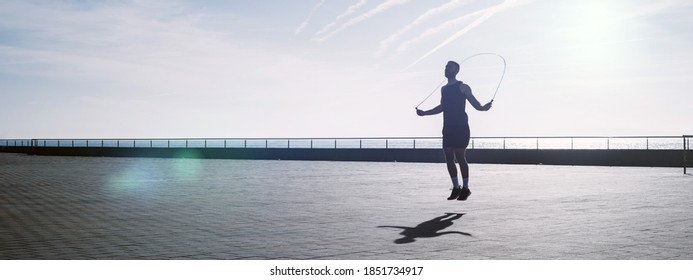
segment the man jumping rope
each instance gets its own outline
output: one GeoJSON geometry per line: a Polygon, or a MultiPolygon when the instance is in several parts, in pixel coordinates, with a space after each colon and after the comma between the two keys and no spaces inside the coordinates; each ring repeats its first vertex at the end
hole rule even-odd
{"type": "Polygon", "coordinates": [[[469,187],[469,167],[465,157],[465,152],[470,140],[470,130],[468,122],[468,117],[465,111],[466,100],[478,111],[488,111],[492,105],[492,101],[483,106],[479,102],[472,93],[471,87],[455,78],[460,69],[459,64],[453,61],[449,61],[446,65],[445,70],[445,76],[448,80],[448,84],[441,88],[441,104],[430,110],[426,111],[418,109],[416,111],[417,115],[421,116],[432,115],[443,113],[443,147],[448,171],[452,181],[453,187],[452,192],[448,200],[466,200],[471,194],[469,187]],[[460,187],[457,175],[457,169],[455,163],[455,157],[459,163],[460,171],[462,173],[463,185],[464,186],[460,187]]]}

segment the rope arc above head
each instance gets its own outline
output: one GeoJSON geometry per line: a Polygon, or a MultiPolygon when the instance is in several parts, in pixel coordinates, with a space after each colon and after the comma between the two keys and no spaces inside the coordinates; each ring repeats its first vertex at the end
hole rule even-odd
{"type": "MultiPolygon", "coordinates": [[[[477,53],[467,57],[463,59],[459,62],[460,68],[464,62],[470,59],[478,56],[487,55],[495,56],[501,59],[503,63],[503,69],[502,74],[497,85],[492,98],[491,101],[492,102],[494,101],[504,77],[506,71],[507,65],[506,61],[504,57],[496,53],[492,53],[488,52],[490,53],[477,53]]],[[[438,88],[446,81],[444,79],[428,96],[415,107],[416,109],[435,93],[438,88]]]]}
{"type": "Polygon", "coordinates": [[[484,55],[490,55],[498,57],[502,60],[503,64],[503,69],[501,77],[494,92],[494,94],[491,100],[492,103],[497,94],[499,88],[503,80],[506,71],[507,65],[506,61],[504,57],[496,53],[477,53],[466,58],[459,62],[460,65],[467,60],[468,60],[474,57],[484,55]]]}

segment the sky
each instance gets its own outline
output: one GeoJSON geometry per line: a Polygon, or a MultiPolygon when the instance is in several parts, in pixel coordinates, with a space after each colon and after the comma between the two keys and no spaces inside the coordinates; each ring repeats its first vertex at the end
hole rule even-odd
{"type": "MultiPolygon", "coordinates": [[[[434,94],[419,107],[428,110],[439,104],[444,65],[450,60],[459,61],[478,53],[498,53],[507,60],[505,74],[490,112],[479,112],[467,105],[473,137],[516,136],[628,136],[693,134],[693,29],[693,1],[683,0],[657,1],[622,0],[441,0],[419,1],[398,0],[186,1],[2,1],[0,10],[0,138],[41,138],[312,137],[394,137],[441,136],[442,115],[418,117],[414,108],[433,90],[434,94]]],[[[469,85],[482,104],[491,100],[504,68],[501,58],[484,54],[465,61],[458,78],[469,85]]]]}

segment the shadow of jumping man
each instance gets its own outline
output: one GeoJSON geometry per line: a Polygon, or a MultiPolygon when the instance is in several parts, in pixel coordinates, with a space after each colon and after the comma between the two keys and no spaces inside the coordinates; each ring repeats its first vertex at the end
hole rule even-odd
{"type": "Polygon", "coordinates": [[[462,217],[465,213],[446,213],[446,214],[424,222],[414,227],[392,226],[377,226],[380,228],[396,228],[404,230],[399,234],[404,236],[403,237],[395,240],[394,243],[399,244],[403,244],[415,242],[417,238],[425,238],[436,237],[447,234],[459,234],[467,236],[473,236],[470,234],[465,232],[455,231],[450,231],[440,232],[440,231],[453,225],[453,221],[462,217]]]}

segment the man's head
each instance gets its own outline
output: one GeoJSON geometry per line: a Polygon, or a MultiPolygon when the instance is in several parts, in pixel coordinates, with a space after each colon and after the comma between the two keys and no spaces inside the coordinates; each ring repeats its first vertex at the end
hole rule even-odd
{"type": "Polygon", "coordinates": [[[458,73],[460,68],[459,64],[453,61],[448,61],[445,68],[445,77],[448,78],[455,78],[458,73]]]}

